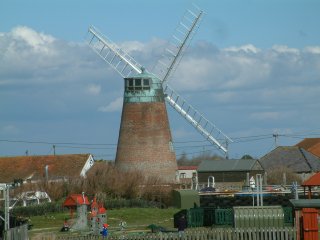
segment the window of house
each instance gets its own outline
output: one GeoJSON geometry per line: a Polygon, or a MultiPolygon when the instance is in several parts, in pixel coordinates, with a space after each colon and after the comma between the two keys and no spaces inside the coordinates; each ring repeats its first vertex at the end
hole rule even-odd
{"type": "Polygon", "coordinates": [[[186,173],[180,173],[180,178],[186,178],[186,173]]]}

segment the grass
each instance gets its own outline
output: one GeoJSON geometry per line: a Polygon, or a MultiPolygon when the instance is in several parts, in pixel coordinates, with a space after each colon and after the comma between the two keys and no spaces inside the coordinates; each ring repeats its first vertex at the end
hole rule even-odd
{"type": "MultiPolygon", "coordinates": [[[[107,222],[109,225],[109,229],[110,233],[115,233],[119,232],[119,224],[121,219],[127,223],[126,231],[150,231],[146,226],[153,224],[163,227],[170,230],[173,230],[173,215],[181,209],[174,208],[162,209],[154,208],[122,208],[116,209],[107,210],[107,222]]],[[[29,232],[31,237],[36,234],[43,233],[54,233],[59,234],[59,230],[63,225],[64,219],[70,217],[69,212],[65,212],[63,213],[54,213],[43,216],[37,216],[31,217],[31,221],[33,225],[33,229],[29,232]]]]}

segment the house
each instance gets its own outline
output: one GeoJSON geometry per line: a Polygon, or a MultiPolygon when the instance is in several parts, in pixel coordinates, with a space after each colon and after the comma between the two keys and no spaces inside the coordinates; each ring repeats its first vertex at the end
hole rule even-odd
{"type": "Polygon", "coordinates": [[[320,171],[320,158],[317,156],[307,151],[303,148],[296,146],[279,146],[261,158],[260,161],[261,164],[266,171],[281,167],[286,167],[292,170],[294,173],[299,174],[303,181],[305,180],[316,172],[320,171]]]}
{"type": "Polygon", "coordinates": [[[94,163],[94,157],[90,154],[67,154],[63,155],[54,155],[32,156],[3,157],[0,157],[0,183],[18,183],[35,182],[41,180],[58,181],[62,179],[77,177],[85,177],[88,170],[92,167],[94,163]]]}
{"type": "Polygon", "coordinates": [[[227,188],[233,186],[238,189],[244,186],[249,184],[249,176],[256,176],[256,174],[264,174],[264,170],[259,161],[255,159],[227,159],[223,160],[206,160],[202,161],[198,167],[198,179],[199,183],[209,183],[209,179],[213,177],[217,188],[225,187],[222,188],[227,188]]]}
{"type": "Polygon", "coordinates": [[[178,166],[177,173],[177,177],[179,182],[190,182],[195,173],[196,174],[197,174],[197,170],[198,166],[178,166]]]}
{"type": "Polygon", "coordinates": [[[307,138],[303,140],[295,145],[296,146],[302,148],[311,153],[319,157],[320,157],[320,138],[307,138]]]}

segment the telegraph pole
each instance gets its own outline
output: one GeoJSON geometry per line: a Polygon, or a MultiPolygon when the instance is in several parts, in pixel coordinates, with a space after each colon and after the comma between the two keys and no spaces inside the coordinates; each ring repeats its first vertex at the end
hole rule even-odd
{"type": "Polygon", "coordinates": [[[275,143],[275,149],[278,145],[278,140],[279,134],[278,133],[274,133],[273,135],[275,143]]]}
{"type": "Polygon", "coordinates": [[[4,231],[6,232],[10,229],[10,225],[9,208],[9,186],[6,184],[0,184],[0,191],[4,192],[3,193],[3,199],[0,199],[0,200],[4,200],[4,218],[0,217],[4,222],[4,231]]]}

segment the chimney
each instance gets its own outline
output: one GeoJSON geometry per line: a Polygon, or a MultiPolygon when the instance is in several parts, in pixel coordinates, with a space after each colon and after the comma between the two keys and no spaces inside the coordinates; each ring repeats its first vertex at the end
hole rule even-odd
{"type": "Polygon", "coordinates": [[[48,165],[46,165],[45,168],[45,176],[47,182],[48,180],[48,165]]]}

